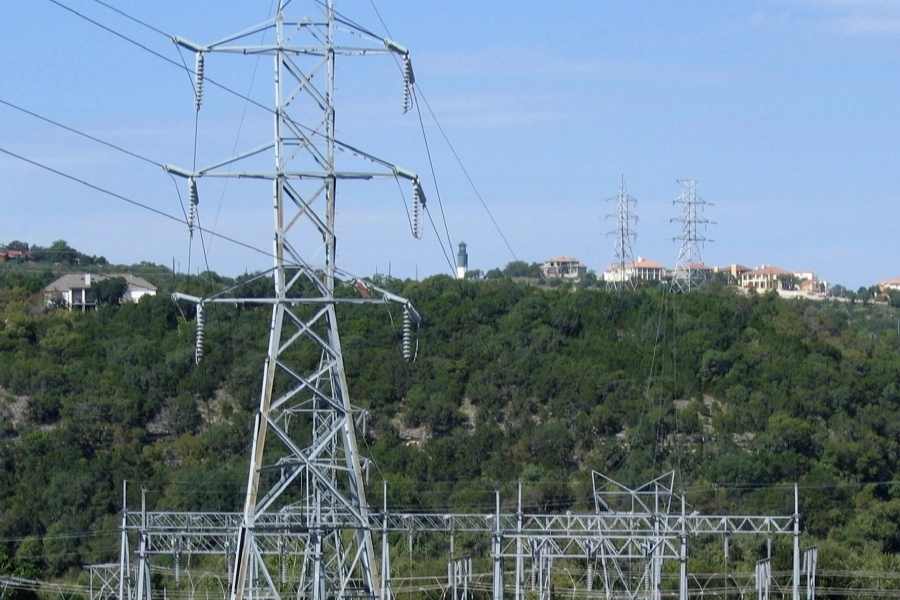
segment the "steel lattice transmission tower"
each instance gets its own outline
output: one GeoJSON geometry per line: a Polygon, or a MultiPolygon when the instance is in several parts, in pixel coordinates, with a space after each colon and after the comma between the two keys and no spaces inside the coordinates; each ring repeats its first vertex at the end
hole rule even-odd
{"type": "MultiPolygon", "coordinates": [[[[236,543],[231,599],[278,600],[288,579],[272,573],[275,564],[263,558],[270,549],[263,545],[282,531],[287,554],[302,556],[299,573],[291,574],[297,587],[283,591],[285,596],[315,600],[330,598],[388,598],[391,592],[379,583],[363,474],[364,461],[358,453],[356,431],[362,411],[351,406],[336,318],[336,305],[396,302],[403,307],[405,336],[418,316],[407,301],[366,282],[351,278],[336,267],[336,190],[340,181],[398,177],[411,181],[413,234],[420,238],[417,217],[425,201],[417,175],[335,139],[335,62],[338,57],[393,53],[399,60],[404,76],[404,111],[410,108],[413,80],[408,51],[391,40],[383,39],[334,13],[333,0],[319,0],[308,3],[315,16],[293,17],[284,10],[297,7],[298,1],[279,0],[274,19],[205,46],[175,37],[175,43],[196,53],[196,105],[200,106],[204,57],[216,53],[272,56],[274,63],[274,134],[270,142],[193,172],[167,165],[166,170],[188,179],[193,215],[198,201],[198,181],[211,176],[271,181],[274,225],[272,269],[260,276],[272,276],[275,286],[270,298],[239,298],[239,290],[203,298],[178,295],[179,299],[197,302],[198,361],[202,356],[203,307],[215,303],[256,303],[271,306],[270,328],[258,411],[255,421],[245,504],[236,543]],[[259,167],[259,156],[274,151],[274,168],[259,167]],[[258,39],[268,31],[275,42],[248,44],[251,35],[258,39]],[[347,37],[347,44],[337,42],[338,35],[347,37]],[[349,162],[358,163],[353,169],[342,166],[349,162]],[[343,152],[340,169],[335,158],[343,152]],[[252,163],[254,169],[237,170],[252,163]]],[[[404,339],[404,354],[408,358],[409,340],[404,339]]]]}
{"type": "Polygon", "coordinates": [[[698,226],[704,227],[713,223],[702,216],[704,206],[711,205],[695,194],[698,181],[690,179],[676,180],[683,188],[681,195],[674,200],[672,204],[681,204],[683,208],[681,215],[670,219],[670,223],[677,221],[683,223],[683,232],[672,239],[682,241],[678,259],[673,274],[672,287],[683,292],[689,292],[697,288],[704,280],[706,275],[700,254],[700,245],[710,240],[698,231],[698,226]]]}
{"type": "Polygon", "coordinates": [[[613,264],[616,268],[616,275],[610,282],[613,289],[617,291],[624,289],[635,289],[635,281],[633,276],[629,276],[627,272],[628,267],[634,264],[631,242],[638,235],[632,228],[632,223],[637,223],[638,217],[632,213],[631,206],[637,203],[637,199],[628,195],[623,175],[620,182],[619,192],[617,196],[607,199],[607,202],[616,202],[617,208],[614,213],[610,213],[607,218],[616,218],[616,225],[615,230],[608,233],[616,236],[613,264]]]}

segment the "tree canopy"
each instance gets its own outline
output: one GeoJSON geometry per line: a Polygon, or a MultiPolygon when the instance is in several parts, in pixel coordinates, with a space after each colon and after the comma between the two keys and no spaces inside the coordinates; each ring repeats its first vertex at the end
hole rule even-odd
{"type": "MultiPolygon", "coordinates": [[[[424,317],[416,362],[401,361],[399,319],[386,308],[344,306],[338,315],[352,400],[371,413],[362,446],[388,482],[389,503],[396,509],[491,510],[494,489],[511,495],[517,481],[524,481],[528,506],[539,511],[588,510],[590,470],[600,471],[628,484],[639,484],[669,469],[678,470],[678,485],[699,510],[784,510],[776,499],[785,484],[800,483],[805,537],[854,550],[840,558],[858,569],[880,570],[900,549],[900,485],[900,388],[896,308],[868,303],[785,301],[773,294],[745,295],[720,286],[685,295],[654,288],[616,294],[596,289],[542,289],[504,277],[461,281],[440,275],[421,281],[385,280],[384,285],[410,299],[424,317]]],[[[85,564],[113,561],[122,480],[147,489],[151,509],[237,510],[241,506],[252,418],[257,405],[269,315],[264,308],[218,306],[206,316],[207,353],[200,365],[193,364],[193,316],[162,293],[133,304],[108,303],[84,313],[42,309],[40,287],[43,274],[0,274],[0,572],[50,576],[76,572],[85,564]]],[[[213,279],[183,278],[173,286],[196,293],[225,285],[213,279]]],[[[270,295],[268,280],[248,278],[247,295],[270,295]]]]}

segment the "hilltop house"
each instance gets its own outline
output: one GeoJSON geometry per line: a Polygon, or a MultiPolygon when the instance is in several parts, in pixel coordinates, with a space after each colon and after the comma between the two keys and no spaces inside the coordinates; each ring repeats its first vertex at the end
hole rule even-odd
{"type": "Polygon", "coordinates": [[[879,281],[877,285],[882,293],[886,293],[890,290],[900,290],[900,277],[879,281]]]}
{"type": "Polygon", "coordinates": [[[727,267],[716,267],[713,269],[714,273],[721,273],[726,275],[729,284],[736,284],[741,281],[742,275],[752,270],[751,268],[738,264],[733,264],[727,267]]]}
{"type": "Polygon", "coordinates": [[[675,281],[686,281],[689,277],[702,279],[706,279],[709,275],[714,272],[713,268],[701,262],[692,262],[681,265],[678,265],[666,275],[675,281]]]}
{"type": "Polygon", "coordinates": [[[547,278],[575,278],[583,276],[587,273],[587,267],[574,258],[566,256],[561,256],[546,260],[540,268],[542,275],[547,278]]]}
{"type": "Polygon", "coordinates": [[[124,278],[127,284],[127,288],[122,298],[122,302],[136,302],[143,296],[156,294],[157,288],[142,278],[127,274],[85,274],[81,275],[69,274],[63,276],[44,288],[45,305],[50,306],[60,303],[70,309],[75,308],[85,309],[96,305],[89,292],[93,283],[111,278],[120,277],[124,278]]]}
{"type": "Polygon", "coordinates": [[[17,250],[11,249],[0,249],[0,262],[4,262],[12,260],[22,260],[29,261],[32,259],[32,255],[30,251],[17,250]]]}
{"type": "Polygon", "coordinates": [[[612,265],[605,270],[603,275],[603,279],[608,282],[618,282],[634,280],[651,280],[660,281],[664,278],[666,271],[665,266],[640,256],[639,255],[636,261],[624,265],[624,272],[619,264],[612,265]]]}
{"type": "Polygon", "coordinates": [[[740,281],[741,287],[748,289],[754,289],[758,291],[780,290],[783,286],[783,279],[787,277],[792,277],[794,273],[771,265],[764,265],[758,268],[748,271],[741,274],[740,281]]]}

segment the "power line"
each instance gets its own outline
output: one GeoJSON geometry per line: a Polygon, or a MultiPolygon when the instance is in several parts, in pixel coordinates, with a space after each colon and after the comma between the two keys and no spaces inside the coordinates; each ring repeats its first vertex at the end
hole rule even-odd
{"type": "Polygon", "coordinates": [[[416,82],[415,87],[418,92],[416,100],[420,94],[422,99],[444,139],[474,192],[485,210],[498,233],[515,260],[519,260],[486,203],[462,161],[437,118],[422,90],[420,85],[416,82]]]}
{"type": "MultiPolygon", "coordinates": [[[[93,19],[62,3],[58,0],[48,0],[48,1],[119,38],[129,43],[134,45],[181,70],[185,70],[190,74],[196,74],[191,69],[138,42],[119,32],[93,19]]],[[[208,77],[204,77],[205,81],[227,92],[245,100],[270,113],[275,114],[272,109],[208,77]]]]}
{"type": "MultiPolygon", "coordinates": [[[[187,225],[185,220],[140,202],[111,191],[64,172],[58,170],[39,162],[25,157],[1,147],[0,152],[37,167],[83,185],[92,189],[143,209],[183,225],[187,225]]],[[[206,231],[211,235],[271,258],[272,254],[246,243],[218,233],[206,231]]]]}
{"type": "Polygon", "coordinates": [[[171,36],[165,32],[145,22],[140,20],[109,4],[100,0],[94,0],[94,2],[103,6],[138,24],[171,40],[171,36]]]}
{"type": "MultiPolygon", "coordinates": [[[[430,147],[425,130],[421,112],[420,105],[416,102],[416,109],[421,130],[425,146],[428,161],[435,187],[438,204],[446,235],[447,235],[448,248],[452,254],[452,240],[450,235],[444,210],[443,211],[442,199],[436,175],[430,147]]],[[[453,265],[448,256],[450,264],[451,272],[453,272],[453,265]]],[[[440,240],[440,235],[437,235],[438,240],[440,240]]]]}
{"type": "Polygon", "coordinates": [[[162,168],[163,164],[141,155],[71,127],[51,119],[1,98],[0,103],[14,109],[29,115],[43,121],[101,144],[143,161],[158,167],[162,168]]]}

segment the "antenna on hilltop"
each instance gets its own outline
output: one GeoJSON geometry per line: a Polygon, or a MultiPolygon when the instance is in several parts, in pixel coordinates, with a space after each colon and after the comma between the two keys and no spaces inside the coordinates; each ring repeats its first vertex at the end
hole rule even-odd
{"type": "Polygon", "coordinates": [[[607,199],[607,202],[615,201],[617,205],[616,212],[608,214],[607,218],[616,218],[616,228],[607,235],[615,235],[616,239],[612,272],[607,272],[605,279],[609,283],[611,288],[617,291],[624,289],[635,290],[634,271],[633,267],[634,263],[631,244],[631,240],[637,237],[636,233],[631,227],[633,223],[637,223],[638,217],[631,212],[631,205],[636,204],[637,199],[627,194],[625,182],[622,174],[618,196],[607,199]]]}
{"type": "Polygon", "coordinates": [[[683,210],[680,216],[671,218],[670,222],[678,221],[683,223],[683,230],[681,234],[672,238],[682,242],[677,262],[674,271],[672,281],[672,288],[684,292],[689,292],[697,288],[705,280],[708,269],[702,262],[700,254],[699,245],[708,241],[713,242],[698,232],[698,225],[705,227],[709,224],[716,224],[703,217],[701,213],[706,205],[712,205],[696,195],[696,188],[699,182],[691,179],[677,180],[683,189],[682,194],[674,200],[672,204],[683,204],[683,210]]]}

